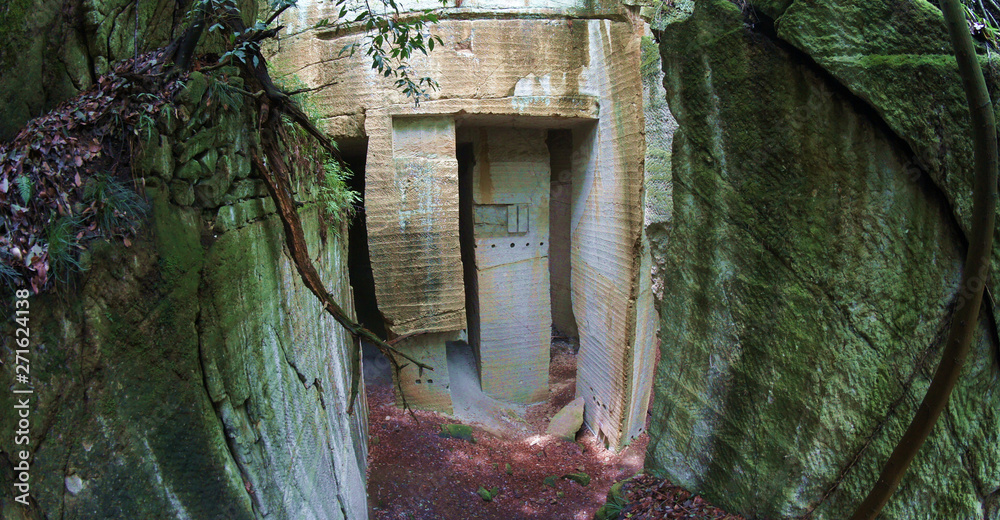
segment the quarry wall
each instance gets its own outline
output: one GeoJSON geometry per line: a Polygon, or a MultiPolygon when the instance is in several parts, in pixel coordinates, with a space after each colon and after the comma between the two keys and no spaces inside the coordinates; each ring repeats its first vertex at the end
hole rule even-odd
{"type": "MultiPolygon", "coordinates": [[[[364,35],[315,27],[316,22],[334,14],[334,4],[307,1],[285,19],[287,34],[275,56],[282,70],[317,90],[312,97],[330,134],[341,140],[367,138],[366,203],[369,243],[379,308],[392,335],[439,334],[456,340],[467,327],[459,228],[459,207],[455,135],[469,128],[498,127],[572,130],[572,178],[570,222],[572,307],[580,337],[578,394],[587,397],[587,424],[612,446],[621,446],[642,429],[644,416],[631,407],[632,396],[650,388],[649,372],[637,368],[653,355],[652,330],[636,323],[639,308],[652,302],[640,297],[643,155],[642,85],[639,70],[641,23],[624,7],[614,3],[536,2],[525,4],[472,2],[440,8],[440,22],[429,30],[443,39],[444,46],[410,61],[414,69],[437,80],[441,87],[416,105],[369,68],[367,57],[341,55],[340,50],[364,35]],[[402,124],[412,133],[419,126],[416,151],[399,132],[402,124]]],[[[485,389],[491,379],[542,383],[543,364],[509,358],[482,375],[485,389]]],[[[442,364],[444,344],[415,338],[408,341],[420,359],[442,364]]],[[[505,327],[516,327],[516,321],[498,306],[505,327]]],[[[405,9],[441,6],[428,3],[405,4],[405,9]]],[[[538,332],[536,351],[546,347],[543,332],[538,332]]],[[[420,377],[415,373],[400,378],[407,386],[420,377]]],[[[513,338],[522,334],[511,328],[500,335],[513,338]]],[[[491,313],[480,298],[479,316],[491,313]]],[[[479,296],[492,290],[480,283],[479,296]]],[[[538,400],[543,393],[517,399],[538,400]]],[[[435,395],[446,397],[447,388],[440,388],[435,395]]],[[[517,296],[504,293],[501,302],[517,296]]]]}

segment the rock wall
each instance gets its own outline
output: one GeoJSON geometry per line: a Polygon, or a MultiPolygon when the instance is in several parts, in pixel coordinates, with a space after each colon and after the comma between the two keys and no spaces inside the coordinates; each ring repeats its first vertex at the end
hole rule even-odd
{"type": "MultiPolygon", "coordinates": [[[[183,20],[185,3],[174,0],[9,0],[0,10],[0,98],[0,140],[10,139],[27,120],[40,115],[92,85],[98,76],[107,72],[111,63],[132,57],[136,51],[145,52],[167,44],[175,35],[174,23],[183,20]]],[[[255,16],[257,0],[240,0],[241,9],[249,21],[255,16]]],[[[217,37],[213,35],[202,39],[204,47],[211,47],[217,37]]]]}
{"type": "MultiPolygon", "coordinates": [[[[350,385],[349,354],[355,345],[302,284],[285,249],[281,223],[261,181],[251,173],[248,151],[253,143],[253,114],[222,99],[226,83],[194,72],[172,110],[162,113],[139,162],[152,212],[142,239],[128,247],[104,245],[87,253],[90,269],[71,285],[30,300],[33,395],[31,487],[33,510],[18,509],[10,496],[14,447],[12,435],[0,438],[0,515],[4,518],[209,518],[354,519],[367,517],[365,493],[366,412],[363,401],[353,417],[346,414],[350,385]]],[[[316,202],[314,172],[303,164],[297,172],[300,214],[312,256],[324,281],[346,310],[353,308],[346,270],[346,228],[331,224],[316,202]]],[[[0,431],[12,432],[16,423],[11,393],[0,395],[0,431]]],[[[6,333],[2,354],[5,368],[13,365],[13,348],[6,333]]]]}
{"type": "Polygon", "coordinates": [[[643,98],[646,144],[644,209],[646,226],[655,223],[668,226],[673,211],[672,200],[671,156],[673,135],[677,127],[677,123],[670,111],[663,85],[663,74],[660,63],[659,47],[650,35],[642,38],[642,58],[641,67],[643,86],[643,98]]]}
{"type": "Polygon", "coordinates": [[[543,401],[548,398],[549,364],[552,320],[549,272],[550,225],[549,218],[551,179],[549,150],[546,144],[546,131],[538,129],[484,128],[472,136],[476,162],[472,172],[472,201],[475,213],[474,228],[478,305],[479,316],[482,325],[472,343],[484,374],[507,374],[507,377],[482,378],[481,385],[484,393],[496,399],[523,404],[543,401]]]}
{"type": "MultiPolygon", "coordinates": [[[[924,394],[939,357],[953,313],[966,291],[959,287],[969,210],[972,160],[965,103],[939,10],[925,1],[757,2],[745,14],[729,0],[680,2],[661,19],[660,46],[667,99],[679,125],[672,152],[672,215],[648,228],[660,286],[661,362],[657,370],[647,469],[703,494],[728,510],[753,518],[846,519],[866,494],[924,394]]],[[[1000,388],[995,311],[987,301],[968,363],[946,411],[880,519],[995,519],[1000,517],[1000,388]]]]}
{"type": "MultiPolygon", "coordinates": [[[[339,139],[367,139],[366,212],[372,264],[379,306],[391,335],[433,333],[454,336],[467,326],[459,228],[456,143],[446,137],[465,130],[500,126],[571,131],[570,243],[572,308],[581,343],[577,395],[587,397],[586,422],[609,446],[622,447],[643,430],[645,409],[633,397],[648,394],[654,339],[651,329],[637,317],[651,308],[652,298],[640,295],[648,271],[641,268],[643,149],[640,51],[641,23],[632,11],[615,2],[542,0],[520,3],[501,1],[452,2],[440,9],[441,21],[429,30],[445,43],[410,61],[417,74],[432,76],[441,86],[417,106],[370,68],[370,57],[341,54],[341,48],[362,38],[353,28],[338,30],[315,25],[325,18],[334,19],[340,8],[328,2],[304,1],[281,19],[287,30],[273,57],[279,68],[317,90],[312,96],[327,131],[339,139]],[[397,122],[411,119],[423,127],[423,146],[416,151],[393,135],[397,122]],[[449,120],[455,130],[441,130],[440,121],[449,120]]],[[[442,343],[434,353],[427,342],[415,340],[406,348],[427,361],[444,359],[442,343]]],[[[482,377],[514,381],[518,373],[512,369],[482,377]]],[[[403,10],[441,6],[432,2],[406,2],[403,10]]],[[[416,370],[400,378],[406,384],[421,378],[416,370]]],[[[446,410],[436,399],[430,406],[446,410]]]]}

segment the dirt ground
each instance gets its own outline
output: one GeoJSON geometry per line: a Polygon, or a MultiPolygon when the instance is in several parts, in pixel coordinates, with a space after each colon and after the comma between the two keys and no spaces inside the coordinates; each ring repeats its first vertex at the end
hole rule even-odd
{"type": "Polygon", "coordinates": [[[459,421],[437,413],[418,411],[419,425],[406,413],[394,407],[392,389],[387,383],[368,387],[370,446],[368,464],[368,486],[371,517],[376,520],[403,519],[451,520],[500,519],[589,520],[603,504],[611,484],[640,472],[648,439],[645,433],[619,454],[606,450],[596,437],[585,429],[579,434],[575,443],[550,439],[542,436],[551,416],[574,398],[576,358],[568,344],[556,343],[553,347],[550,369],[550,396],[547,402],[527,408],[522,427],[501,433],[495,428],[473,426],[475,443],[439,436],[440,425],[459,421]],[[592,478],[587,487],[560,476],[584,472],[592,478]],[[491,501],[486,501],[476,492],[479,488],[500,490],[491,501]],[[545,484],[545,478],[555,476],[553,486],[545,484]]]}
{"type": "Polygon", "coordinates": [[[676,520],[685,519],[714,520],[744,520],[742,516],[731,515],[707,502],[702,497],[694,495],[679,487],[671,485],[668,481],[645,475],[641,475],[624,483],[620,492],[625,503],[618,503],[614,510],[619,515],[615,518],[627,518],[631,520],[676,520]]]}

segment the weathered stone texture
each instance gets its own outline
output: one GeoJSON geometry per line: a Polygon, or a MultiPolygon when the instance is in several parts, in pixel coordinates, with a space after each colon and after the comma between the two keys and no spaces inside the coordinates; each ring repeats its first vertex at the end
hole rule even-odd
{"type": "Polygon", "coordinates": [[[636,321],[642,305],[652,302],[639,296],[642,276],[647,276],[640,269],[641,252],[643,159],[644,141],[642,131],[642,84],[639,75],[639,32],[630,24],[588,21],[588,86],[601,94],[601,116],[596,126],[574,129],[573,215],[571,224],[573,305],[580,336],[577,394],[587,400],[585,423],[609,445],[617,448],[626,444],[645,427],[645,413],[636,414],[630,397],[635,389],[650,385],[651,371],[634,369],[653,363],[653,338],[646,327],[636,321]]]}
{"type": "MultiPolygon", "coordinates": [[[[282,225],[259,180],[251,178],[241,142],[251,113],[222,109],[217,102],[209,118],[187,117],[174,125],[160,124],[139,162],[152,208],[146,233],[129,248],[99,244],[88,255],[90,268],[70,290],[32,299],[31,373],[35,386],[32,422],[32,494],[41,518],[216,518],[347,519],[366,518],[365,482],[366,408],[362,399],[353,417],[346,414],[351,383],[349,356],[355,344],[302,284],[284,246],[282,225]],[[197,179],[168,179],[194,162],[199,170],[197,179]],[[174,184],[193,190],[198,200],[179,201],[174,184]],[[210,143],[206,150],[192,151],[197,139],[182,136],[203,134],[210,143]],[[198,188],[212,182],[218,192],[206,195],[198,188]],[[217,152],[213,161],[203,159],[207,152],[217,152]]],[[[306,238],[323,281],[345,309],[352,309],[346,270],[346,245],[316,204],[310,173],[302,171],[297,191],[306,238]]],[[[12,506],[9,461],[15,450],[10,435],[0,439],[0,517],[33,518],[12,506]]],[[[0,430],[12,432],[15,421],[10,392],[0,397],[0,430]]],[[[197,114],[206,109],[196,92],[187,91],[177,111],[197,114]]],[[[8,344],[2,351],[4,366],[13,366],[13,349],[8,344]]]]}
{"type": "MultiPolygon", "coordinates": [[[[669,225],[654,223],[648,230],[663,292],[659,302],[663,356],[657,372],[647,469],[703,494],[732,512],[755,518],[846,518],[865,495],[926,390],[957,301],[964,249],[960,186],[968,184],[967,128],[956,122],[965,108],[950,94],[960,87],[945,58],[940,26],[902,24],[878,2],[762,2],[761,7],[792,4],[778,21],[778,36],[803,45],[818,65],[770,37],[748,29],[738,8],[727,0],[703,0],[687,12],[675,12],[660,34],[667,100],[680,126],[672,143],[673,210],[669,225]],[[872,66],[875,61],[891,64],[939,63],[928,81],[911,81],[910,68],[872,66]],[[886,48],[907,38],[913,36],[909,51],[886,48]],[[938,137],[921,141],[917,126],[938,137]],[[807,12],[817,15],[808,19],[792,16],[807,12]]],[[[948,408],[881,517],[893,519],[995,519],[1000,486],[997,345],[991,313],[987,312],[977,333],[969,363],[948,408]]],[[[894,2],[902,12],[930,16],[926,2],[894,2]]]]}
{"type": "MultiPolygon", "coordinates": [[[[385,128],[391,148],[384,150],[371,150],[366,185],[367,220],[372,263],[380,309],[394,333],[405,334],[421,331],[434,332],[456,331],[465,328],[464,292],[458,235],[458,168],[455,156],[455,123],[451,117],[426,118],[394,118],[391,128],[385,128]]],[[[380,118],[370,118],[372,124],[380,118]]]]}
{"type": "Polygon", "coordinates": [[[475,213],[475,256],[479,306],[480,334],[473,346],[477,349],[482,374],[496,374],[482,379],[483,392],[494,398],[524,404],[545,400],[548,396],[548,372],[552,322],[548,259],[550,174],[549,153],[545,143],[546,131],[539,129],[483,128],[474,139],[477,160],[473,172],[473,203],[475,213]],[[498,230],[482,221],[491,207],[501,211],[502,224],[498,230]]]}
{"type": "MultiPolygon", "coordinates": [[[[433,76],[441,86],[417,106],[369,68],[370,58],[340,55],[340,49],[360,36],[310,26],[333,13],[333,4],[305,1],[302,13],[284,18],[289,30],[276,57],[280,66],[310,87],[322,87],[312,96],[327,128],[341,138],[367,137],[366,201],[372,259],[379,304],[391,333],[444,332],[465,328],[458,226],[458,200],[448,190],[434,188],[427,208],[435,213],[433,221],[420,221],[413,236],[400,224],[409,222],[410,210],[402,204],[402,187],[420,177],[398,170],[394,128],[407,118],[434,120],[450,118],[458,128],[513,127],[572,129],[572,184],[570,220],[572,304],[581,342],[578,394],[587,399],[587,424],[612,446],[621,446],[640,431],[645,420],[641,402],[633,407],[629,396],[642,394],[652,381],[649,371],[638,368],[652,362],[653,330],[637,322],[637,313],[652,300],[640,296],[643,147],[639,33],[620,5],[541,3],[511,9],[502,16],[476,7],[445,8],[441,22],[430,29],[445,42],[427,56],[418,56],[410,62],[419,75],[433,76]],[[418,245],[425,248],[418,258],[410,254],[418,245]],[[411,300],[418,293],[424,300],[411,300]]],[[[425,150],[454,155],[456,150],[439,150],[430,130],[425,150]]],[[[444,169],[435,170],[435,186],[447,186],[444,169]]],[[[484,374],[483,378],[506,378],[507,374],[484,374]]]]}
{"type": "Polygon", "coordinates": [[[673,135],[677,127],[677,123],[670,111],[663,86],[663,73],[660,66],[659,48],[651,36],[642,36],[642,60],[641,64],[646,141],[644,210],[646,226],[655,223],[668,223],[672,214],[671,152],[673,135]]]}
{"type": "Polygon", "coordinates": [[[394,386],[402,389],[402,395],[396,394],[396,404],[401,407],[408,406],[417,409],[430,410],[448,414],[452,413],[454,409],[450,391],[450,378],[448,370],[446,345],[448,341],[455,341],[459,339],[459,332],[436,332],[416,335],[402,340],[395,347],[418,361],[432,367],[432,371],[423,370],[409,362],[401,361],[405,365],[398,373],[394,371],[392,375],[394,386]]]}

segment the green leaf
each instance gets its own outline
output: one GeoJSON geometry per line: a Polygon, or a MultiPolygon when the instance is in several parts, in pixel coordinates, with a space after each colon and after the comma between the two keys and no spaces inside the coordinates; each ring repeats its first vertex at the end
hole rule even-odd
{"type": "Polygon", "coordinates": [[[477,493],[484,501],[489,502],[498,495],[500,491],[498,487],[494,487],[488,490],[484,487],[480,486],[477,491],[477,493]]]}
{"type": "Polygon", "coordinates": [[[19,189],[19,193],[24,204],[28,204],[31,198],[32,194],[32,183],[29,177],[23,175],[19,175],[15,180],[17,184],[19,189]]]}

